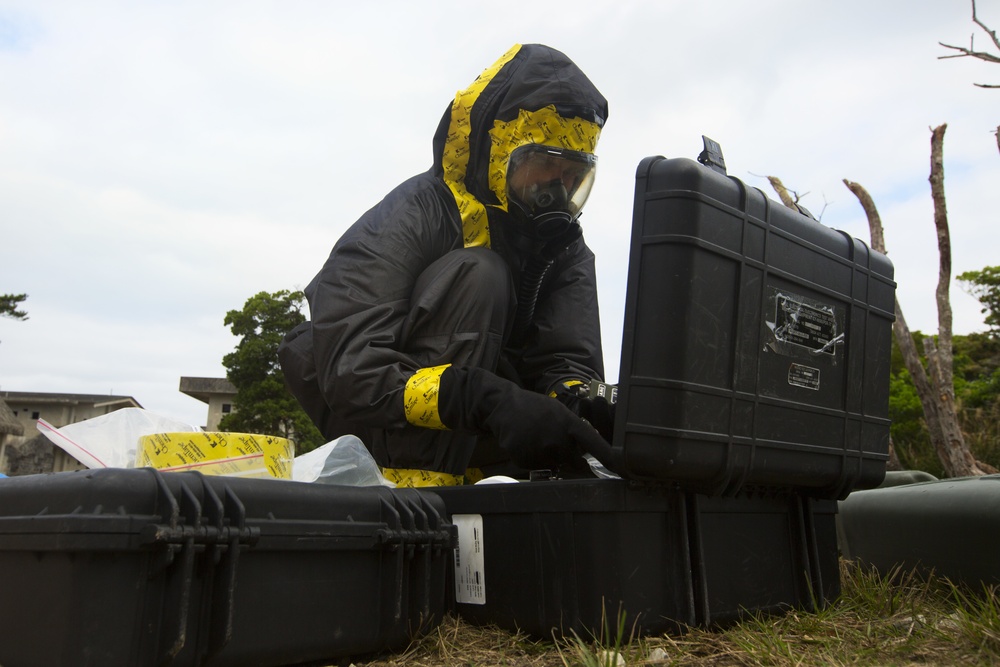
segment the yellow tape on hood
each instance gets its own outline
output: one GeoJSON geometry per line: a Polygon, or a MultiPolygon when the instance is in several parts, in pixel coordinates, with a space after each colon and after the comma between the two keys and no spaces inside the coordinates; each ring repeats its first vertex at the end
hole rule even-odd
{"type": "Polygon", "coordinates": [[[443,178],[453,193],[462,219],[464,242],[465,247],[490,246],[490,241],[486,208],[466,189],[465,180],[469,164],[472,109],[480,94],[502,67],[514,57],[521,48],[521,44],[516,44],[495,63],[487,69],[466,89],[458,92],[453,103],[448,135],[442,156],[443,178]]]}
{"type": "Polygon", "coordinates": [[[601,130],[596,123],[577,118],[564,118],[558,114],[555,107],[551,105],[534,111],[520,110],[517,118],[509,122],[495,121],[490,133],[492,141],[488,178],[490,187],[500,202],[499,208],[507,211],[506,173],[510,155],[517,148],[526,144],[539,144],[594,154],[601,130]]]}

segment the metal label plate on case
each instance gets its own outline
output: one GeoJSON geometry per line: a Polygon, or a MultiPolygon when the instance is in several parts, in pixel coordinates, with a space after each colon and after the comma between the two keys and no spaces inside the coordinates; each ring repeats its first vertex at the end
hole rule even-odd
{"type": "Polygon", "coordinates": [[[795,363],[792,363],[789,368],[788,377],[788,384],[813,390],[818,390],[820,387],[820,370],[815,368],[810,367],[795,363]]]}
{"type": "Polygon", "coordinates": [[[793,299],[786,295],[778,295],[776,300],[775,329],[775,337],[781,341],[806,347],[817,353],[834,354],[835,350],[834,346],[837,341],[837,325],[833,309],[822,310],[793,299]]]}

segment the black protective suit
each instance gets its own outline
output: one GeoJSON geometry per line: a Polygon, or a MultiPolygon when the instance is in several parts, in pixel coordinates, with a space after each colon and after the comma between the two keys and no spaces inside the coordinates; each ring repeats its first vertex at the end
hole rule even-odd
{"type": "Polygon", "coordinates": [[[569,233],[545,245],[508,211],[504,169],[512,149],[529,142],[593,152],[607,113],[606,99],[564,54],[541,45],[516,45],[456,98],[443,116],[434,138],[434,167],[402,183],[357,221],[337,242],[324,266],[305,290],[312,319],[288,334],[278,354],[289,387],[328,440],[350,432],[362,438],[382,467],[463,474],[467,466],[494,463],[505,456],[478,433],[448,430],[437,413],[436,396],[444,364],[482,368],[545,395],[564,380],[602,378],[603,368],[594,257],[582,238],[569,233]],[[521,311],[533,301],[533,312],[523,313],[514,341],[519,290],[521,311]],[[530,289],[540,271],[545,271],[536,299],[530,289]],[[430,407],[414,413],[414,403],[428,403],[430,407]]]}

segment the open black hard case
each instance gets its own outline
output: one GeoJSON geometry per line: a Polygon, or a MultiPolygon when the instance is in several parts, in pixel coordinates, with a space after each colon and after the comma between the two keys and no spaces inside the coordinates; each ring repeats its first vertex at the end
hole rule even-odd
{"type": "Polygon", "coordinates": [[[731,495],[748,486],[794,488],[818,497],[843,498],[853,489],[876,487],[883,478],[889,451],[888,387],[895,287],[891,262],[860,241],[771,200],[738,179],[694,160],[653,157],[643,160],[637,171],[614,443],[623,475],[633,479],[674,482],[709,495],[731,495]]]}

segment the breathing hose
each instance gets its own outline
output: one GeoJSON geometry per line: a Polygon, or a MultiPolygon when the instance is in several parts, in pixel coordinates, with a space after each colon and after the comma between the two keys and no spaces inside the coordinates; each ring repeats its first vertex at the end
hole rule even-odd
{"type": "Polygon", "coordinates": [[[517,307],[510,342],[515,347],[522,345],[527,334],[528,329],[534,318],[534,313],[541,287],[547,272],[553,263],[555,258],[547,257],[545,253],[540,253],[531,256],[522,272],[517,297],[517,307]]]}

